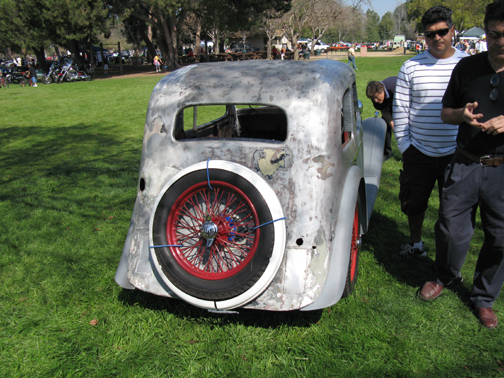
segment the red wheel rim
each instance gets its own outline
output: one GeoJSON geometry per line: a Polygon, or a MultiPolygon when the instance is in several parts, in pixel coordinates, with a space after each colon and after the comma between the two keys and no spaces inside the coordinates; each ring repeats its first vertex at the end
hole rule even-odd
{"type": "Polygon", "coordinates": [[[181,194],[172,207],[168,216],[166,233],[169,245],[183,245],[179,247],[170,247],[171,252],[176,261],[182,268],[193,276],[208,280],[218,280],[228,278],[236,274],[246,267],[254,255],[260,235],[260,229],[252,230],[255,226],[259,225],[258,218],[255,208],[248,196],[234,185],[220,181],[210,181],[211,190],[206,181],[193,185],[181,194]],[[215,229],[217,234],[212,238],[206,238],[202,236],[202,229],[207,220],[215,229]],[[209,239],[212,239],[210,247],[206,244],[209,239]]]}
{"type": "Polygon", "coordinates": [[[351,261],[350,272],[350,277],[352,282],[354,281],[357,265],[357,261],[359,246],[359,232],[358,211],[358,207],[356,206],[353,224],[352,235],[351,247],[350,256],[351,261]]]}

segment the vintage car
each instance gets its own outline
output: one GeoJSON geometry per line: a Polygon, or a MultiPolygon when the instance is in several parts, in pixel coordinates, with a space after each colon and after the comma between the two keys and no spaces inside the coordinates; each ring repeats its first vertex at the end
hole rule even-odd
{"type": "Polygon", "coordinates": [[[125,289],[139,289],[157,295],[181,299],[193,305],[215,311],[225,311],[240,308],[280,311],[321,309],[333,305],[343,296],[350,294],[356,283],[361,235],[366,232],[380,182],[386,123],[380,118],[370,118],[362,122],[354,71],[345,64],[330,59],[313,62],[287,61],[246,61],[196,64],[179,69],[165,76],[154,88],[147,111],[136,200],[131,222],[115,279],[125,289]]]}

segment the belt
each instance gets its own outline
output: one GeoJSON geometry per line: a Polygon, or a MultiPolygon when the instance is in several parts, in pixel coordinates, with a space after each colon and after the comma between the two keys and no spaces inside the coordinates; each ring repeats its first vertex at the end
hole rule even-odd
{"type": "Polygon", "coordinates": [[[457,150],[460,154],[473,161],[478,162],[482,166],[498,167],[504,163],[504,155],[486,155],[480,156],[467,151],[457,146],[457,150]]]}

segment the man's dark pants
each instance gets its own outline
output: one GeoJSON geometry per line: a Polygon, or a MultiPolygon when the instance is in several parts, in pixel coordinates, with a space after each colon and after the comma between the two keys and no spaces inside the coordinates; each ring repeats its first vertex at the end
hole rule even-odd
{"type": "Polygon", "coordinates": [[[400,189],[399,198],[401,202],[401,209],[404,214],[408,216],[416,216],[426,211],[432,191],[437,181],[440,197],[444,181],[444,173],[446,167],[452,159],[453,155],[438,157],[431,157],[424,154],[412,145],[403,153],[403,169],[400,173],[400,189]]]}
{"type": "Polygon", "coordinates": [[[448,166],[445,173],[445,183],[443,189],[438,221],[435,228],[436,234],[436,251],[437,283],[445,285],[458,276],[467,255],[471,238],[474,231],[476,212],[479,205],[485,240],[480,252],[477,262],[472,293],[470,298],[475,307],[491,307],[499,295],[502,286],[504,282],[504,164],[497,167],[485,167],[457,153],[454,159],[448,166]]]}

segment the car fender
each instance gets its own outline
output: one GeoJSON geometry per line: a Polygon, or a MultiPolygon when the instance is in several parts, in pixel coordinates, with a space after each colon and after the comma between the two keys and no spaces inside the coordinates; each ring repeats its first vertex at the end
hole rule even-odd
{"type": "Polygon", "coordinates": [[[366,194],[367,220],[364,229],[367,230],[367,226],[369,223],[375,201],[377,197],[379,187],[382,168],[385,139],[387,128],[386,122],[382,118],[374,117],[365,119],[362,123],[363,129],[364,167],[364,175],[366,194]]]}
{"type": "Polygon", "coordinates": [[[337,303],[342,296],[344,290],[350,255],[352,229],[356,203],[359,195],[363,172],[358,166],[354,165],[350,169],[346,177],[345,183],[341,199],[334,239],[328,268],[327,279],[320,295],[315,302],[301,309],[301,311],[310,311],[325,308],[337,303]]]}
{"type": "Polygon", "coordinates": [[[118,268],[117,268],[115,276],[115,280],[118,285],[126,289],[134,290],[135,288],[129,281],[127,275],[129,263],[130,247],[132,236],[135,226],[134,217],[135,213],[133,213],[125,243],[122,253],[118,268]]]}

